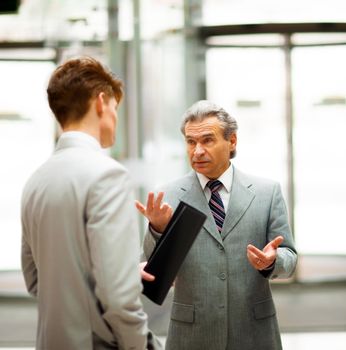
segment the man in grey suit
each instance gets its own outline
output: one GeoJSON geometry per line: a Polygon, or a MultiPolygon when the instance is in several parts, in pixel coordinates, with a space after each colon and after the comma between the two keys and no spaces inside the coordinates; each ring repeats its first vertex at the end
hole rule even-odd
{"type": "Polygon", "coordinates": [[[241,173],[229,160],[235,156],[237,141],[237,121],[223,109],[208,101],[199,101],[187,110],[184,116],[181,130],[185,138],[189,160],[194,171],[164,187],[156,196],[151,192],[145,205],[139,202],[136,204],[139,211],[148,218],[150,225],[145,238],[144,247],[145,255],[149,256],[171,217],[173,211],[181,200],[207,214],[207,219],[179,271],[174,286],[174,296],[166,346],[168,350],[277,350],[282,348],[275,308],[268,279],[291,277],[296,265],[297,256],[289,226],[286,209],[279,184],[275,182],[241,173]]]}
{"type": "Polygon", "coordinates": [[[155,340],[147,328],[147,316],[143,311],[140,296],[142,287],[139,270],[140,242],[134,208],[132,188],[127,171],[117,162],[103,152],[102,148],[110,147],[113,143],[117,121],[117,107],[122,97],[122,82],[97,61],[88,56],[67,61],[56,69],[51,78],[47,89],[49,104],[63,131],[53,155],[30,177],[24,189],[22,199],[22,267],[27,288],[32,295],[38,298],[38,323],[36,348],[48,350],[135,349],[154,349],[155,340]]]}

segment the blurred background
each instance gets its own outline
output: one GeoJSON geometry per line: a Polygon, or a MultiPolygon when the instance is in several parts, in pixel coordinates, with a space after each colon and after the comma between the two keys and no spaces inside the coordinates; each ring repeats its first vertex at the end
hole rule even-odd
{"type": "MultiPolygon", "coordinates": [[[[290,280],[272,283],[285,349],[324,349],[327,345],[332,349],[346,349],[346,191],[346,136],[346,1],[340,0],[173,0],[0,0],[0,347],[33,348],[36,323],[36,304],[26,293],[20,270],[20,199],[23,185],[32,172],[52,153],[59,131],[46,100],[46,88],[49,77],[56,66],[68,58],[80,55],[91,55],[110,67],[125,83],[125,98],[119,109],[120,119],[116,145],[107,152],[129,168],[136,186],[137,198],[144,199],[148,191],[189,171],[185,155],[184,142],[179,130],[182,113],[195,101],[207,98],[221,105],[239,121],[238,150],[234,164],[244,171],[278,180],[283,189],[289,212],[291,225],[300,257],[296,275],[290,280]]],[[[167,331],[170,297],[161,308],[144,299],[152,328],[164,338],[167,331]]],[[[141,220],[142,235],[145,222],[141,220]]]]}

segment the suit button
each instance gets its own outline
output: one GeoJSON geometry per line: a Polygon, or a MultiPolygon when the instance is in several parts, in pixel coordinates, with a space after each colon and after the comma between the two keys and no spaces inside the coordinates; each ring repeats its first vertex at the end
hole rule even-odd
{"type": "Polygon", "coordinates": [[[226,278],[226,273],[220,273],[219,277],[221,280],[225,280],[226,278]]]}
{"type": "Polygon", "coordinates": [[[224,250],[224,247],[220,244],[218,244],[218,249],[220,250],[224,250]]]}

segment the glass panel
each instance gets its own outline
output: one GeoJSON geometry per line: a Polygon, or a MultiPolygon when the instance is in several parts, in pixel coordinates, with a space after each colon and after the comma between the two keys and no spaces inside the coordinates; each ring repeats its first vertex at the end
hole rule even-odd
{"type": "Polygon", "coordinates": [[[18,14],[12,15],[1,15],[0,26],[0,40],[7,41],[17,41],[56,40],[102,40],[106,38],[107,34],[107,0],[101,0],[67,1],[55,0],[32,0],[28,1],[20,1],[20,5],[18,14]]]}
{"type": "Polygon", "coordinates": [[[346,73],[345,69],[346,55],[346,45],[335,47],[295,48],[292,55],[293,69],[293,83],[295,100],[295,124],[294,135],[295,157],[296,204],[295,214],[296,222],[296,235],[297,247],[301,253],[332,254],[346,254],[346,223],[344,218],[346,211],[346,187],[345,183],[346,175],[345,157],[346,145],[345,133],[346,127],[346,73]]]}
{"type": "Polygon", "coordinates": [[[254,0],[203,0],[203,25],[251,23],[289,22],[305,22],[334,21],[345,22],[346,1],[342,0],[331,0],[327,2],[322,0],[293,0],[289,1],[267,0],[258,1],[254,0]]]}
{"type": "MultiPolygon", "coordinates": [[[[139,9],[141,38],[145,40],[151,39],[158,40],[164,36],[175,31],[176,30],[183,27],[184,23],[183,8],[182,0],[135,0],[139,2],[139,9]]],[[[119,34],[121,40],[131,40],[133,37],[133,28],[135,19],[133,18],[134,12],[134,2],[126,0],[119,0],[119,21],[120,27],[119,34]]]]}
{"type": "Polygon", "coordinates": [[[141,10],[141,36],[144,40],[150,38],[155,39],[162,38],[163,35],[167,35],[169,31],[174,31],[175,29],[182,28],[184,24],[183,7],[183,0],[140,0],[141,10]]]}
{"type": "Polygon", "coordinates": [[[206,66],[207,72],[207,94],[208,98],[225,108],[229,113],[234,115],[239,124],[237,155],[233,162],[240,170],[274,179],[280,182],[285,192],[287,187],[286,166],[286,145],[284,107],[284,59],[283,52],[278,49],[241,49],[233,48],[223,49],[208,49],[207,54],[206,66]]]}
{"type": "Polygon", "coordinates": [[[247,46],[280,46],[284,45],[284,36],[280,34],[249,34],[247,35],[223,35],[208,37],[206,40],[207,45],[216,46],[238,46],[242,47],[247,46]]]}
{"type": "MultiPolygon", "coordinates": [[[[142,72],[144,87],[142,91],[143,107],[142,135],[143,139],[142,151],[143,155],[142,159],[130,159],[125,162],[126,166],[130,168],[136,183],[144,188],[144,192],[151,191],[161,184],[166,183],[180,176],[186,172],[185,144],[180,129],[181,117],[184,111],[184,61],[184,42],[182,37],[178,35],[172,35],[158,41],[146,42],[142,45],[142,72]]],[[[135,125],[129,124],[129,130],[133,129],[135,125]]]]}
{"type": "Polygon", "coordinates": [[[310,45],[312,44],[318,46],[316,45],[333,44],[345,44],[346,42],[346,33],[296,33],[292,35],[291,40],[293,44],[298,46],[301,45],[310,45]]]}
{"type": "Polygon", "coordinates": [[[20,202],[23,185],[30,175],[52,152],[54,145],[54,120],[50,115],[45,91],[48,77],[54,68],[54,64],[50,62],[11,62],[1,61],[0,66],[1,83],[0,88],[0,123],[0,157],[1,161],[0,186],[0,270],[20,269],[20,239],[21,235],[20,214],[20,202]]]}

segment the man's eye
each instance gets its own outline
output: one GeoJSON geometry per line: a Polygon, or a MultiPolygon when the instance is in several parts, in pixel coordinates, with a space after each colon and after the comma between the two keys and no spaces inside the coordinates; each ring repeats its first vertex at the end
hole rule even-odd
{"type": "Polygon", "coordinates": [[[189,139],[189,140],[186,141],[188,145],[192,145],[196,143],[194,141],[189,139]]]}

